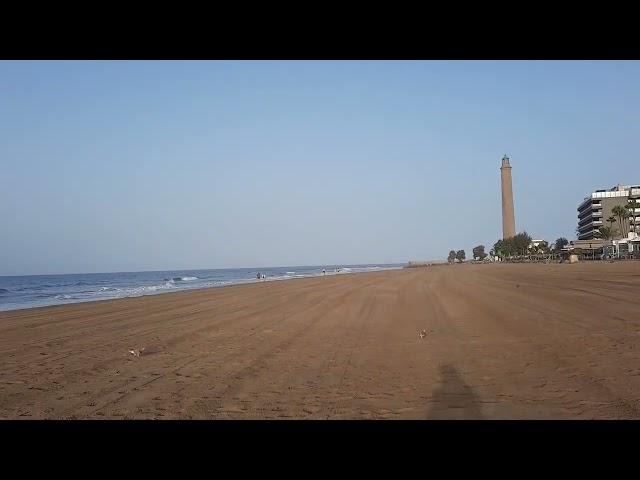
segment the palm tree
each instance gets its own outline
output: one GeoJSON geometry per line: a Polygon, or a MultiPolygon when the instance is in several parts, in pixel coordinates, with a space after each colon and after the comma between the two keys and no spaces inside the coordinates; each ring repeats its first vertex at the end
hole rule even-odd
{"type": "Polygon", "coordinates": [[[622,238],[626,238],[626,224],[625,220],[629,215],[625,207],[621,205],[616,205],[612,210],[612,212],[617,218],[619,225],[622,238]]]}
{"type": "Polygon", "coordinates": [[[612,215],[605,221],[608,222],[610,225],[611,228],[616,221],[617,221],[615,216],[612,215]]]}
{"type": "Polygon", "coordinates": [[[615,233],[615,230],[610,227],[600,227],[599,231],[599,235],[602,239],[607,240],[612,240],[615,233]]]}
{"type": "Polygon", "coordinates": [[[629,210],[628,214],[630,217],[630,222],[632,227],[632,231],[638,233],[636,232],[635,211],[636,209],[640,209],[640,202],[634,199],[629,201],[625,207],[629,210]]]}

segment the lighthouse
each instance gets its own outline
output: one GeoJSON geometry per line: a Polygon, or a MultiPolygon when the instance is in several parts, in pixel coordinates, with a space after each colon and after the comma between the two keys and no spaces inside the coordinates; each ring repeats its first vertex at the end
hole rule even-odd
{"type": "Polygon", "coordinates": [[[515,236],[515,222],[512,183],[512,176],[509,156],[504,155],[502,159],[502,165],[500,169],[501,173],[502,201],[502,215],[503,239],[510,238],[515,236]]]}

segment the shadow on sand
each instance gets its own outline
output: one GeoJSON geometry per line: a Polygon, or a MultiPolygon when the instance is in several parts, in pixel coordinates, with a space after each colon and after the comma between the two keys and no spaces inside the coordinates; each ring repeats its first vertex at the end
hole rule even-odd
{"type": "Polygon", "coordinates": [[[461,376],[456,368],[450,365],[444,365],[440,367],[440,373],[442,385],[435,391],[431,401],[430,408],[427,414],[427,419],[465,419],[469,420],[476,419],[478,420],[483,418],[480,406],[480,397],[476,395],[473,389],[464,382],[461,376]]]}

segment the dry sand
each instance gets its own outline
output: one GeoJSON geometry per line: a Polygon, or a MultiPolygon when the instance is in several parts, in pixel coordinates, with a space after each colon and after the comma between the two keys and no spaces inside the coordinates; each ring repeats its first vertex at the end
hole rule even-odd
{"type": "Polygon", "coordinates": [[[640,417],[640,262],[563,265],[455,265],[275,282],[0,313],[0,419],[68,418],[251,419],[309,418],[314,419],[615,419],[640,417]],[[128,351],[144,348],[139,358],[128,351]],[[428,332],[424,340],[418,334],[423,328],[428,332]]]}

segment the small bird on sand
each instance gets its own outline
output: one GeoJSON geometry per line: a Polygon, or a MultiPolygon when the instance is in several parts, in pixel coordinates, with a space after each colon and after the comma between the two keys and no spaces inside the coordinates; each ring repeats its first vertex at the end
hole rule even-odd
{"type": "Polygon", "coordinates": [[[427,334],[426,329],[423,329],[420,333],[419,335],[422,340],[427,334]]]}
{"type": "Polygon", "coordinates": [[[137,350],[130,350],[129,353],[137,357],[141,357],[140,356],[145,349],[144,347],[141,349],[137,350]]]}

